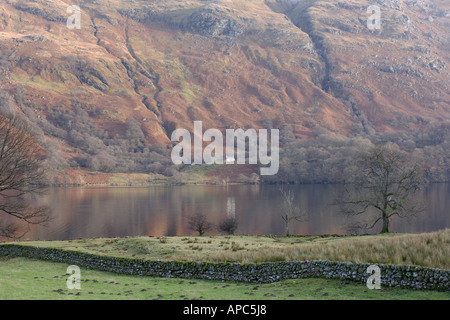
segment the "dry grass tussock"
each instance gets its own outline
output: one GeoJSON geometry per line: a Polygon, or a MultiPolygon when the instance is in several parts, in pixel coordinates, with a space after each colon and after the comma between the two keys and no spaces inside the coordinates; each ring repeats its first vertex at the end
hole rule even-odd
{"type": "Polygon", "coordinates": [[[311,260],[348,261],[363,263],[377,263],[401,265],[411,265],[424,266],[450,270],[450,229],[441,231],[424,234],[411,234],[382,237],[364,237],[360,239],[353,239],[299,245],[274,248],[266,247],[255,250],[220,253],[216,255],[210,256],[208,260],[218,261],[232,261],[246,263],[276,261],[311,260]]]}

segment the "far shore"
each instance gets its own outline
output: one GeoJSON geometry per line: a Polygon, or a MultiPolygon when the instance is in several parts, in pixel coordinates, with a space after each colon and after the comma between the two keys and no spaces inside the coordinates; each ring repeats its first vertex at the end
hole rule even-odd
{"type": "MultiPolygon", "coordinates": [[[[177,177],[170,177],[159,174],[149,173],[115,173],[95,172],[82,169],[69,169],[59,173],[50,180],[49,187],[146,187],[158,185],[212,185],[216,186],[225,185],[269,185],[273,184],[264,181],[254,172],[255,170],[252,166],[246,165],[240,171],[237,166],[222,172],[218,166],[193,166],[185,169],[181,175],[177,177]]],[[[440,183],[450,183],[446,181],[430,181],[429,184],[440,183]]],[[[318,184],[341,184],[338,182],[328,182],[326,183],[315,183],[318,184]]],[[[286,181],[284,184],[293,184],[286,181]]]]}

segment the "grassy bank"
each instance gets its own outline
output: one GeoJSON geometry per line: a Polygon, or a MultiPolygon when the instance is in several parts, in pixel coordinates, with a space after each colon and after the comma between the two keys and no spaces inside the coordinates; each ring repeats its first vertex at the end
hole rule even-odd
{"type": "Polygon", "coordinates": [[[399,299],[404,300],[427,300],[450,299],[450,293],[429,291],[383,288],[379,290],[370,290],[364,285],[333,280],[317,279],[305,279],[289,280],[268,284],[256,284],[239,283],[204,280],[187,280],[129,276],[92,270],[81,269],[81,290],[69,290],[65,284],[69,276],[66,272],[68,265],[21,258],[8,259],[0,258],[0,300],[32,300],[37,299],[48,300],[124,300],[128,299],[139,300],[190,300],[194,299],[221,300],[292,300],[353,299],[364,300],[368,299],[387,300],[399,299]]]}
{"type": "Polygon", "coordinates": [[[217,262],[256,263],[278,261],[311,260],[350,261],[360,263],[377,263],[401,265],[411,265],[445,269],[450,269],[450,229],[436,232],[420,234],[392,234],[361,236],[296,236],[290,237],[240,236],[167,237],[140,237],[105,239],[101,238],[64,241],[39,241],[23,242],[19,244],[79,251],[99,255],[169,261],[194,261],[217,262]]]}

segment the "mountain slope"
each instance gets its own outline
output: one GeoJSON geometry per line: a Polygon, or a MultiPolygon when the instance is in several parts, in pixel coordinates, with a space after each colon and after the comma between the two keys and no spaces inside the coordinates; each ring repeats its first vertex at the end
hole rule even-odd
{"type": "Polygon", "coordinates": [[[202,120],[205,128],[231,128],[292,127],[294,136],[305,139],[324,132],[349,136],[413,130],[448,122],[450,118],[450,79],[448,69],[450,61],[450,3],[439,0],[316,1],[312,0],[268,0],[178,1],[172,0],[78,1],[81,11],[81,30],[69,30],[66,25],[70,1],[56,0],[5,0],[0,3],[0,66],[2,89],[9,93],[8,105],[17,108],[43,129],[44,134],[56,143],[62,157],[83,166],[87,160],[83,153],[97,156],[104,150],[102,161],[107,157],[105,148],[113,143],[107,139],[122,137],[136,140],[136,149],[149,145],[169,145],[171,132],[177,127],[192,129],[194,120],[202,120]],[[381,30],[372,31],[367,27],[368,7],[374,4],[381,8],[381,30]],[[75,133],[91,135],[78,138],[75,133]]]}

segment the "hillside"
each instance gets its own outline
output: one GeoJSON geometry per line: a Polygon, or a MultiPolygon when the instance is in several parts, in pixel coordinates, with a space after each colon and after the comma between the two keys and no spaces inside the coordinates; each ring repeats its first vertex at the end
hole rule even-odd
{"type": "Polygon", "coordinates": [[[289,128],[296,139],[314,138],[321,134],[333,136],[366,137],[387,134],[425,131],[450,122],[450,80],[448,66],[450,62],[450,2],[442,0],[324,0],[225,0],[221,1],[177,0],[81,0],[77,2],[81,9],[81,29],[69,30],[66,24],[71,1],[55,0],[1,0],[0,5],[0,105],[2,109],[16,109],[33,123],[45,141],[55,168],[85,168],[92,171],[147,171],[166,174],[171,161],[165,155],[172,130],[178,127],[192,129],[194,120],[202,120],[205,128],[289,128]],[[374,4],[381,8],[381,30],[369,30],[367,8],[374,4]]]}

